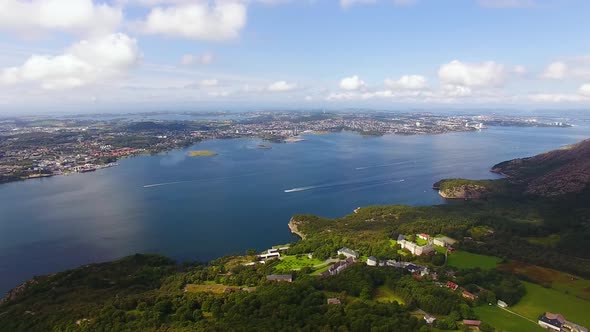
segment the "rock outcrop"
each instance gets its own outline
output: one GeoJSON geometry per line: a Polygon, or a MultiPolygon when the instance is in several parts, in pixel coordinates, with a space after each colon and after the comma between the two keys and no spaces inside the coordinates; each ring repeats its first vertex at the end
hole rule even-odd
{"type": "Polygon", "coordinates": [[[14,300],[18,298],[18,296],[24,292],[27,288],[37,283],[36,279],[32,279],[14,288],[8,292],[5,296],[5,297],[0,299],[0,305],[14,300]]]}
{"type": "Polygon", "coordinates": [[[305,234],[299,230],[299,222],[295,220],[295,217],[292,217],[289,222],[288,225],[289,228],[292,233],[298,235],[301,239],[305,239],[305,234]]]}

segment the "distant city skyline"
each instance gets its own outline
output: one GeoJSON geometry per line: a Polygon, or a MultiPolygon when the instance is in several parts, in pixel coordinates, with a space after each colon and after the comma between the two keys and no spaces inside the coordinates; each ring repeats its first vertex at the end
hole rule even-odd
{"type": "Polygon", "coordinates": [[[0,0],[0,115],[51,112],[111,112],[244,109],[332,109],[354,107],[387,109],[496,108],[535,109],[581,109],[590,106],[590,2],[581,0],[215,0],[116,0],[104,1],[82,0],[0,0]]]}

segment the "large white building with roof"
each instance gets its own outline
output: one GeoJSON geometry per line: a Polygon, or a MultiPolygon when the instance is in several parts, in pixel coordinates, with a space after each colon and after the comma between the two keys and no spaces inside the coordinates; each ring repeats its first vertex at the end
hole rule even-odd
{"type": "Polygon", "coordinates": [[[402,240],[398,242],[400,245],[402,249],[406,249],[408,250],[414,255],[418,256],[431,253],[434,252],[434,248],[429,244],[423,246],[419,246],[419,245],[413,242],[405,240],[402,240]]]}

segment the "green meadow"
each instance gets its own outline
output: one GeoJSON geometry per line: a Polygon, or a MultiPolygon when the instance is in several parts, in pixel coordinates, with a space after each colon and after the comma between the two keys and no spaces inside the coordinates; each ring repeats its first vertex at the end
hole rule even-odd
{"type": "Polygon", "coordinates": [[[482,305],[474,309],[480,320],[489,324],[494,327],[497,331],[506,332],[535,331],[546,331],[537,324],[519,316],[509,312],[494,305],[491,306],[487,305],[482,305]]]}
{"type": "Polygon", "coordinates": [[[545,288],[539,285],[528,282],[524,282],[527,292],[525,296],[515,305],[510,309],[530,319],[536,320],[538,316],[545,312],[561,313],[569,320],[573,322],[587,327],[590,326],[590,301],[584,300],[563,292],[549,288],[545,288]]]}
{"type": "Polygon", "coordinates": [[[307,255],[293,256],[286,256],[282,258],[280,262],[276,265],[275,269],[278,271],[287,271],[298,270],[305,267],[313,267],[323,263],[323,261],[315,258],[310,259],[307,255]]]}
{"type": "Polygon", "coordinates": [[[456,251],[448,254],[448,265],[454,267],[464,269],[478,268],[485,269],[494,269],[501,261],[501,259],[497,257],[477,254],[471,253],[464,251],[456,251]]]}

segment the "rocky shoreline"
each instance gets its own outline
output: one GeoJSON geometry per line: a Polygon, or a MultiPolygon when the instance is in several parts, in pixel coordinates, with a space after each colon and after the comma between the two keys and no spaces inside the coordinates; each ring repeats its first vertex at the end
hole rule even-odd
{"type": "Polygon", "coordinates": [[[438,194],[442,197],[446,199],[480,199],[485,197],[489,193],[488,189],[482,186],[474,185],[463,185],[451,189],[443,190],[438,190],[438,194]]]}
{"type": "Polygon", "coordinates": [[[298,229],[299,223],[299,222],[295,220],[295,217],[292,217],[289,222],[288,224],[289,230],[290,228],[291,233],[298,235],[301,239],[305,239],[305,234],[298,229]]]}
{"type": "Polygon", "coordinates": [[[15,299],[21,294],[25,292],[30,286],[34,285],[38,282],[33,278],[14,288],[9,291],[8,292],[4,297],[0,298],[0,305],[6,303],[15,299]]]}

